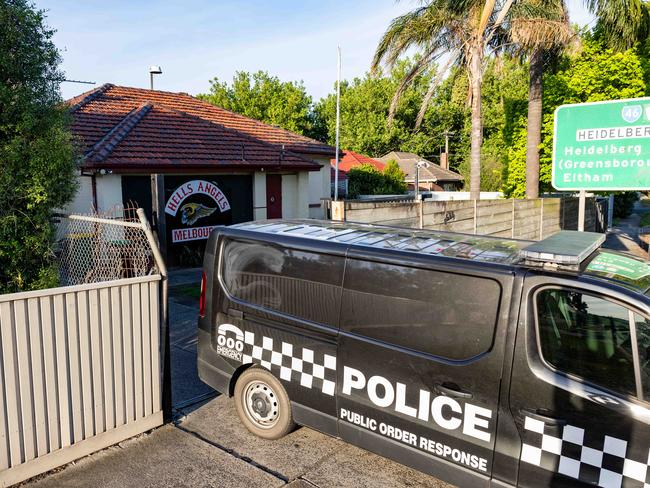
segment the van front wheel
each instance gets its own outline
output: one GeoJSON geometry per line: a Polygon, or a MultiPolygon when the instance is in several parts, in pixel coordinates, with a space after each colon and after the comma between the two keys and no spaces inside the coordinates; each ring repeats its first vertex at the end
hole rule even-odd
{"type": "Polygon", "coordinates": [[[278,439],[284,436],[294,429],[295,425],[293,421],[289,399],[285,389],[276,377],[264,369],[253,367],[243,372],[236,382],[234,395],[235,405],[239,418],[249,431],[260,437],[271,440],[278,439]]]}

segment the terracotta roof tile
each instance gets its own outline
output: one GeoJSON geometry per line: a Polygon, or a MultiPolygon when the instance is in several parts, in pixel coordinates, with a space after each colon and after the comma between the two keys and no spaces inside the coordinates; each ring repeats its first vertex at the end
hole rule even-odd
{"type": "Polygon", "coordinates": [[[295,150],[310,144],[333,150],[327,146],[307,138],[237,115],[196,99],[188,95],[106,85],[69,101],[73,118],[72,130],[77,137],[86,156],[84,166],[129,171],[159,167],[164,170],[177,171],[193,168],[228,169],[233,168],[286,167],[294,169],[318,170],[321,166],[311,160],[296,154],[295,150]]]}
{"type": "MultiPolygon", "coordinates": [[[[343,152],[343,156],[339,161],[339,172],[348,172],[351,168],[365,164],[370,164],[378,170],[383,171],[385,167],[385,163],[356,152],[347,150],[343,152]]],[[[330,160],[333,169],[335,166],[335,157],[330,160]]]]}

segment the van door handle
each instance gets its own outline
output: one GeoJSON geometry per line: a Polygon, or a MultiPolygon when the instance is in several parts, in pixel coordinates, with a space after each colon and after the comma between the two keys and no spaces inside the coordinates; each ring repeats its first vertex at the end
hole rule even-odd
{"type": "Polygon", "coordinates": [[[522,408],[520,411],[521,414],[543,422],[546,424],[554,426],[563,426],[567,424],[566,420],[554,417],[547,414],[547,411],[542,411],[539,409],[532,409],[522,408]]]}
{"type": "Polygon", "coordinates": [[[446,396],[451,397],[461,398],[468,399],[472,398],[472,393],[461,390],[457,385],[453,384],[440,384],[433,387],[439,393],[446,396]]]}
{"type": "Polygon", "coordinates": [[[228,308],[227,315],[233,318],[242,319],[243,319],[243,315],[244,315],[242,311],[233,309],[232,308],[228,308]]]}

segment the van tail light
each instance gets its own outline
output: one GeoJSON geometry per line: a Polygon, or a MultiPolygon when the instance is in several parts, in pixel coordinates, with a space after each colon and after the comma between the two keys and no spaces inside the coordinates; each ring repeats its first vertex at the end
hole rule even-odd
{"type": "Polygon", "coordinates": [[[199,304],[199,314],[200,318],[205,318],[206,293],[206,282],[207,280],[206,273],[202,272],[201,280],[201,284],[199,304]]]}

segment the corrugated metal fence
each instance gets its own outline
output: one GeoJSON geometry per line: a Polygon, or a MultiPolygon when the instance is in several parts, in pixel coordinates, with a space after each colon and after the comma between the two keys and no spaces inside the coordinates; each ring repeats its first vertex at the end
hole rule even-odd
{"type": "Polygon", "coordinates": [[[82,236],[87,248],[68,249],[58,264],[66,277],[82,263],[84,284],[28,292],[0,295],[0,487],[10,486],[163,424],[161,362],[164,357],[161,339],[166,323],[166,270],[145,215],[140,208],[134,218],[105,219],[99,216],[64,216],[67,221],[88,226],[79,232],[78,225],[64,227],[65,241],[82,236]],[[96,265],[88,265],[92,249],[105,245],[117,233],[121,237],[120,250],[109,265],[116,269],[114,281],[100,281],[96,265]],[[130,265],[134,259],[150,264],[136,268],[130,265]]]}
{"type": "Polygon", "coordinates": [[[160,274],[115,281],[4,295],[0,295],[0,469],[0,486],[7,486],[71,461],[162,424],[159,352],[159,297],[160,274]]]}

